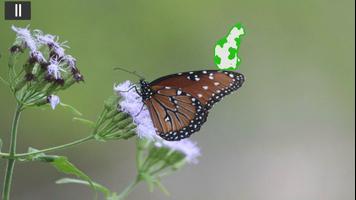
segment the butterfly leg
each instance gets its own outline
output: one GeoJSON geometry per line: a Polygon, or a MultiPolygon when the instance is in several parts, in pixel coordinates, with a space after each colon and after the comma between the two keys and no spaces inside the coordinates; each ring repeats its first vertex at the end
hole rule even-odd
{"type": "Polygon", "coordinates": [[[134,86],[134,88],[137,94],[139,94],[142,98],[142,93],[138,90],[136,86],[134,86]]]}
{"type": "Polygon", "coordinates": [[[134,116],[137,117],[142,111],[144,107],[144,104],[142,104],[140,111],[134,116]]]}
{"type": "Polygon", "coordinates": [[[134,85],[132,86],[127,90],[125,91],[117,90],[117,92],[128,92],[133,89],[135,88],[136,92],[137,90],[135,85],[134,85]]]}

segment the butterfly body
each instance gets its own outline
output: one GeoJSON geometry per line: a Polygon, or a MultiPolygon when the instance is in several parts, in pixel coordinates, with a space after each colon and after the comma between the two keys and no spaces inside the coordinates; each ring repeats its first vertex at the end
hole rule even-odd
{"type": "Polygon", "coordinates": [[[199,131],[202,125],[206,122],[209,111],[213,106],[217,102],[227,95],[241,87],[244,81],[244,76],[240,73],[229,71],[206,70],[202,71],[197,71],[174,74],[162,77],[149,83],[143,80],[140,81],[140,94],[150,113],[154,125],[159,136],[166,140],[175,141],[183,139],[188,137],[195,132],[199,131]]]}

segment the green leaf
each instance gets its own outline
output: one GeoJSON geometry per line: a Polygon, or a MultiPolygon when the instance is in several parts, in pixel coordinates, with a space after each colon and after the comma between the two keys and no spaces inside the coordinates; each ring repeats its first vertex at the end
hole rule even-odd
{"type": "Polygon", "coordinates": [[[83,172],[76,167],[76,166],[69,162],[69,161],[66,157],[62,156],[57,156],[51,163],[58,171],[66,174],[78,176],[77,177],[84,180],[88,182],[88,183],[95,193],[95,196],[97,196],[97,190],[95,186],[94,187],[94,183],[89,176],[88,176],[83,172]]]}
{"type": "MultiPolygon", "coordinates": [[[[100,192],[104,195],[106,200],[119,200],[119,196],[114,192],[111,191],[106,187],[98,183],[94,182],[92,182],[95,189],[95,190],[100,192]]],[[[86,186],[90,186],[90,185],[87,181],[79,179],[67,178],[63,178],[56,181],[56,184],[69,184],[67,183],[81,184],[86,186]]]]}
{"type": "Polygon", "coordinates": [[[81,179],[87,182],[90,187],[96,192],[97,192],[97,187],[95,187],[94,183],[91,179],[90,177],[80,170],[65,157],[63,156],[51,155],[47,155],[34,148],[30,147],[29,148],[28,152],[30,153],[39,152],[36,154],[34,154],[27,157],[22,160],[29,161],[35,161],[48,162],[60,172],[67,174],[76,176],[81,179]]]}
{"type": "Polygon", "coordinates": [[[1,137],[0,139],[0,153],[2,148],[3,143],[1,137]]]}
{"type": "MultiPolygon", "coordinates": [[[[63,178],[56,181],[56,184],[66,184],[70,183],[86,185],[86,186],[90,186],[91,185],[87,181],[79,179],[69,178],[63,178]]],[[[109,189],[102,185],[95,182],[92,182],[95,189],[96,190],[101,192],[107,198],[111,197],[114,193],[112,193],[109,189]]]]}
{"type": "Polygon", "coordinates": [[[95,189],[94,185],[92,181],[89,176],[88,176],[71,163],[69,161],[66,157],[62,156],[57,156],[51,164],[59,171],[64,173],[67,174],[74,175],[88,182],[93,189],[95,189]]]}

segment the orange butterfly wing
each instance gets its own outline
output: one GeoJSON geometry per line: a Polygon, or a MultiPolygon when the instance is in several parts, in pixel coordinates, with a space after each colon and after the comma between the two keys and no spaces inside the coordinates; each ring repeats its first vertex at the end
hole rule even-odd
{"type": "Polygon", "coordinates": [[[153,90],[166,86],[180,89],[198,99],[205,108],[209,110],[215,103],[219,101],[225,96],[236,90],[241,87],[245,79],[243,75],[237,72],[229,71],[207,70],[202,71],[196,71],[180,73],[166,76],[160,78],[150,83],[153,90]]]}
{"type": "Polygon", "coordinates": [[[156,88],[155,93],[151,98],[145,100],[145,104],[148,108],[154,125],[158,133],[162,138],[170,141],[175,140],[180,140],[189,137],[193,133],[199,130],[202,125],[206,120],[208,115],[208,111],[204,107],[197,98],[186,93],[179,89],[170,87],[159,87],[161,88],[156,88]]]}

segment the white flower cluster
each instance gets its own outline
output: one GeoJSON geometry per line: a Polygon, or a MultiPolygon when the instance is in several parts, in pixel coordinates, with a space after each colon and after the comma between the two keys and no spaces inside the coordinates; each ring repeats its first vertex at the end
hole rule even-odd
{"type": "Polygon", "coordinates": [[[59,74],[61,70],[58,64],[61,62],[66,62],[70,69],[74,73],[78,73],[78,69],[76,67],[76,59],[70,55],[65,54],[65,48],[70,48],[65,44],[66,42],[59,43],[59,37],[54,35],[49,34],[45,34],[39,30],[34,30],[32,35],[28,27],[23,28],[12,26],[12,30],[16,33],[18,41],[19,39],[23,43],[24,47],[30,49],[30,55],[35,61],[42,62],[47,62],[42,53],[38,49],[42,46],[47,46],[51,49],[49,62],[51,67],[49,70],[51,73],[56,72],[55,77],[59,78],[60,76],[59,74]]]}
{"type": "Polygon", "coordinates": [[[123,100],[119,103],[122,111],[127,113],[132,116],[133,120],[137,127],[137,133],[140,138],[144,138],[150,140],[155,140],[157,136],[156,135],[156,131],[154,127],[148,110],[143,104],[141,96],[135,91],[134,86],[130,81],[126,81],[114,87],[114,91],[118,94],[123,97],[123,100]]]}
{"type": "Polygon", "coordinates": [[[197,163],[197,157],[200,156],[200,150],[195,143],[188,139],[186,139],[179,141],[166,141],[161,138],[156,134],[156,130],[152,122],[149,111],[144,104],[140,95],[136,91],[134,87],[137,87],[129,81],[126,81],[122,83],[114,86],[114,91],[119,95],[123,97],[119,104],[122,111],[128,113],[132,118],[137,127],[136,131],[138,135],[138,137],[147,139],[154,142],[157,147],[165,147],[170,149],[181,153],[185,155],[185,159],[190,163],[197,163]]]}
{"type": "MultiPolygon", "coordinates": [[[[57,90],[67,88],[74,83],[77,82],[83,81],[83,77],[80,72],[76,65],[76,59],[72,56],[65,53],[65,48],[70,48],[64,44],[67,42],[59,43],[59,37],[54,35],[44,33],[40,30],[35,30],[31,32],[28,27],[23,28],[12,26],[12,30],[16,33],[16,41],[11,50],[12,53],[21,52],[25,49],[29,49],[29,56],[28,63],[33,67],[37,62],[46,73],[44,79],[45,84],[53,84],[59,86],[57,90]],[[41,47],[47,47],[49,54],[48,58],[45,58],[44,54],[40,51],[41,47]]],[[[47,100],[53,109],[59,104],[59,97],[55,95],[48,95],[47,100]]],[[[28,74],[26,74],[28,81],[36,80],[39,81],[35,74],[32,74],[31,70],[26,70],[28,74]]]]}

